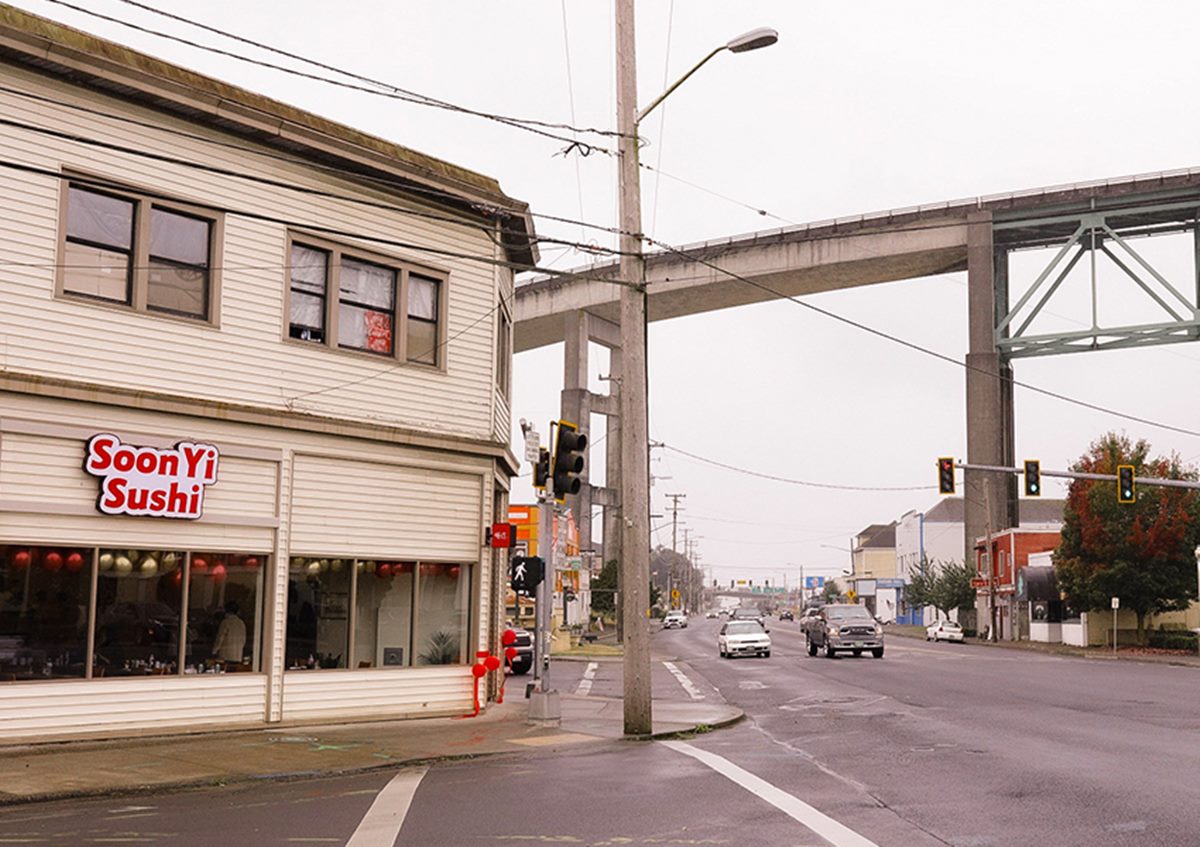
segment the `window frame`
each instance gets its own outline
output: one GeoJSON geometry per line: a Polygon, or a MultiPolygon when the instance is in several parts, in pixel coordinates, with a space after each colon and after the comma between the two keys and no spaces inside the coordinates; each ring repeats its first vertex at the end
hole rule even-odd
{"type": "Polygon", "coordinates": [[[188,323],[193,326],[220,328],[220,314],[225,214],[213,208],[174,198],[165,198],[151,189],[74,171],[64,171],[60,184],[56,252],[59,259],[55,273],[54,299],[188,323]],[[129,302],[123,302],[72,291],[66,288],[68,272],[66,256],[68,241],[69,199],[71,187],[133,203],[133,227],[128,284],[129,302]],[[204,316],[195,316],[175,311],[148,307],[148,298],[150,273],[151,213],[153,208],[203,221],[209,224],[208,263],[208,288],[204,316]]]}
{"type": "Polygon", "coordinates": [[[497,312],[496,333],[496,388],[502,399],[511,403],[513,344],[513,323],[508,304],[501,298],[498,304],[497,312]]]}
{"type": "Polygon", "coordinates": [[[377,362],[388,361],[401,365],[441,372],[447,371],[447,337],[450,272],[445,269],[333,240],[301,230],[289,230],[284,248],[284,302],[281,338],[286,344],[311,349],[321,349],[377,362]],[[396,273],[393,315],[392,353],[384,354],[341,345],[337,337],[340,305],[340,271],[342,256],[350,259],[388,268],[396,273]],[[292,253],[295,245],[325,252],[327,256],[325,306],[325,337],[320,342],[291,337],[292,253]],[[436,313],[437,317],[435,332],[437,346],[434,364],[407,358],[409,276],[413,273],[437,282],[436,313]]]}

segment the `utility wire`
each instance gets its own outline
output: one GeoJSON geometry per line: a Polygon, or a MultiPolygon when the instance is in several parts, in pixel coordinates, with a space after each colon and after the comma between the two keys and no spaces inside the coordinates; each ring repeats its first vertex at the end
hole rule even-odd
{"type": "MultiPolygon", "coordinates": [[[[569,31],[566,0],[560,0],[560,4],[564,45],[566,76],[571,123],[576,124],[576,116],[569,31]]],[[[575,157],[574,162],[577,190],[577,198],[580,221],[585,218],[583,203],[583,196],[580,157],[575,157]]],[[[586,229],[581,223],[580,230],[580,239],[586,239],[586,229]]],[[[573,137],[577,138],[577,133],[573,133],[573,137]]]]}
{"type": "Polygon", "coordinates": [[[706,464],[750,476],[793,485],[833,490],[862,491],[917,491],[933,489],[938,486],[906,486],[898,487],[846,485],[795,479],[760,472],[725,463],[689,452],[664,442],[663,447],[667,450],[706,464]]]}
{"type": "MultiPolygon", "coordinates": [[[[601,152],[614,156],[617,151],[591,144],[583,145],[568,137],[547,131],[542,126],[563,126],[525,119],[520,119],[471,109],[404,90],[386,83],[370,80],[370,86],[347,82],[246,56],[139,24],[114,16],[101,13],[64,0],[46,1],[101,20],[207,52],[298,77],[368,94],[465,114],[490,120],[538,135],[569,144],[568,149],[579,148],[581,153],[601,152]]],[[[366,79],[350,72],[324,65],[310,59],[252,42],[261,48],[353,78],[366,79]]],[[[166,15],[177,20],[241,41],[240,37],[193,22],[178,16],[166,15]]],[[[568,127],[573,130],[614,136],[613,131],[568,127]]]]}

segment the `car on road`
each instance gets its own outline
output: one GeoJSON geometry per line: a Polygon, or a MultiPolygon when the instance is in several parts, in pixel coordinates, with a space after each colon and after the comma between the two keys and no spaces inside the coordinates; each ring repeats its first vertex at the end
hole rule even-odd
{"type": "Polygon", "coordinates": [[[771,642],[768,632],[763,625],[754,620],[740,620],[734,619],[723,624],[718,635],[718,646],[719,654],[723,659],[741,655],[753,655],[769,657],[771,650],[771,642]]]}
{"type": "Polygon", "coordinates": [[[794,613],[788,609],[784,609],[779,612],[779,621],[794,621],[794,613]]]}
{"type": "Polygon", "coordinates": [[[809,656],[816,656],[819,650],[824,650],[827,657],[835,659],[837,652],[850,652],[856,657],[869,650],[876,659],[884,656],[884,641],[883,628],[866,607],[848,604],[830,604],[822,607],[817,614],[806,618],[803,625],[809,656]]]}
{"type": "Polygon", "coordinates": [[[751,620],[756,622],[765,628],[765,620],[763,614],[758,608],[752,607],[738,607],[733,610],[731,620],[751,620]]]}
{"type": "Polygon", "coordinates": [[[946,640],[947,641],[956,641],[962,643],[964,640],[964,634],[961,625],[953,621],[946,620],[937,622],[926,628],[926,639],[936,641],[946,640]]]}
{"type": "Polygon", "coordinates": [[[663,620],[663,629],[680,628],[687,628],[688,624],[688,620],[686,614],[679,610],[672,610],[667,613],[663,620]]]}
{"type": "Polygon", "coordinates": [[[718,616],[718,611],[710,609],[706,612],[705,619],[716,619],[718,616]]]}
{"type": "Polygon", "coordinates": [[[534,655],[533,635],[527,630],[517,627],[510,627],[515,634],[516,639],[512,645],[517,651],[516,655],[511,661],[510,666],[512,675],[524,675],[532,668],[534,655]]]}
{"type": "Polygon", "coordinates": [[[718,615],[722,617],[729,617],[731,613],[728,608],[722,608],[718,610],[718,615]]]}

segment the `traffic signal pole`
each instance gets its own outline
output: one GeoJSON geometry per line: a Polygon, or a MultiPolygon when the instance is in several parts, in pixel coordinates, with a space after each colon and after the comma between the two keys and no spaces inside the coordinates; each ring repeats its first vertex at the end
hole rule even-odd
{"type": "MultiPolygon", "coordinates": [[[[1114,481],[1117,477],[1115,473],[1103,474],[1068,471],[1057,471],[1040,469],[1040,476],[1075,479],[1084,479],[1102,481],[1114,481]]],[[[1200,489],[1200,481],[1181,480],[1152,477],[1135,477],[1134,482],[1139,485],[1146,485],[1195,489],[1200,489]]],[[[964,463],[956,463],[955,467],[968,470],[989,471],[1018,474],[1024,473],[1024,468],[1020,467],[995,466],[964,463]]]]}

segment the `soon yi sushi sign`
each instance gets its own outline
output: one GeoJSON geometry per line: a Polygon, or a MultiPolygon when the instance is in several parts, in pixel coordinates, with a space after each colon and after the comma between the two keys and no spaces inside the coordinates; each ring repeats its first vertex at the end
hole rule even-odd
{"type": "Polygon", "coordinates": [[[101,432],[88,439],[84,470],[102,480],[96,508],[105,514],[187,519],[197,519],[202,517],[205,488],[217,482],[219,450],[211,444],[182,441],[169,449],[133,446],[122,442],[118,436],[101,432]]]}

